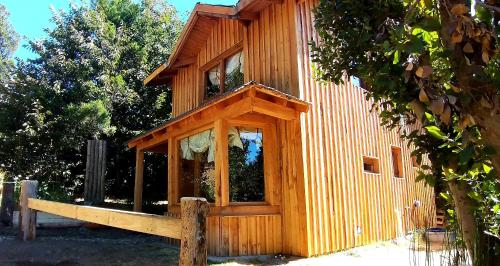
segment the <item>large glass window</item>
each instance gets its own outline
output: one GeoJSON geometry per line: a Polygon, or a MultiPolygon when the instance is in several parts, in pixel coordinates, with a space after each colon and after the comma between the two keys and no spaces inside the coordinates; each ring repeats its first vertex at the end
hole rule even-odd
{"type": "Polygon", "coordinates": [[[210,202],[215,202],[215,165],[214,161],[215,151],[215,133],[213,129],[210,129],[179,140],[180,153],[179,177],[179,197],[188,197],[193,196],[206,198],[210,202]]]}
{"type": "Polygon", "coordinates": [[[234,90],[243,85],[244,79],[243,71],[244,63],[244,57],[241,51],[226,58],[221,59],[216,66],[210,69],[204,73],[205,77],[205,91],[204,98],[208,99],[218,94],[234,90]]]}
{"type": "Polygon", "coordinates": [[[243,127],[229,127],[228,132],[228,145],[229,152],[228,156],[229,164],[229,198],[231,202],[252,202],[265,201],[264,172],[264,161],[263,138],[262,129],[243,127]]]}

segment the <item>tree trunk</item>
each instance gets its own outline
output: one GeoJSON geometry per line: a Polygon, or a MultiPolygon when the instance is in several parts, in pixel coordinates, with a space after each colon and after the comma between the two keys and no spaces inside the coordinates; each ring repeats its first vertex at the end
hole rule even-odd
{"type": "Polygon", "coordinates": [[[467,186],[463,184],[459,184],[454,181],[450,181],[448,185],[453,198],[456,214],[459,226],[468,252],[470,257],[474,260],[475,256],[474,249],[476,243],[477,237],[477,231],[478,225],[474,216],[473,209],[473,204],[472,200],[467,194],[470,190],[467,186]]]}
{"type": "Polygon", "coordinates": [[[477,117],[484,120],[480,120],[480,125],[482,126],[481,131],[481,135],[484,139],[486,143],[494,149],[496,153],[490,157],[494,168],[496,171],[497,175],[496,177],[500,179],[500,114],[490,115],[492,114],[487,114],[487,117],[484,117],[484,115],[477,117]]]}
{"type": "Polygon", "coordinates": [[[461,95],[473,98],[471,102],[461,107],[461,114],[470,114],[474,119],[475,124],[481,128],[481,136],[486,144],[494,149],[497,153],[490,157],[493,166],[497,173],[497,178],[500,178],[500,138],[500,98],[498,95],[498,88],[491,80],[475,78],[478,74],[483,72],[482,66],[473,64],[469,65],[465,59],[465,55],[463,51],[462,46],[451,41],[451,34],[450,29],[456,28],[456,17],[450,13],[450,9],[457,4],[465,4],[466,6],[470,4],[470,0],[448,0],[440,4],[440,15],[442,23],[440,37],[443,39],[445,48],[450,52],[450,57],[454,72],[458,82],[457,86],[462,90],[461,95]]]}

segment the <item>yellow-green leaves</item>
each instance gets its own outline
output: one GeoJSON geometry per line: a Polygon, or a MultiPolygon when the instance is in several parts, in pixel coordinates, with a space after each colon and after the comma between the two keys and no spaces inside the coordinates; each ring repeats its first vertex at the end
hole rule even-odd
{"type": "Polygon", "coordinates": [[[437,139],[439,139],[443,140],[447,138],[445,134],[443,133],[439,127],[435,126],[427,126],[425,127],[428,133],[432,136],[437,139]]]}
{"type": "Polygon", "coordinates": [[[393,65],[394,64],[398,64],[399,62],[400,51],[398,50],[397,49],[394,53],[393,65]]]}

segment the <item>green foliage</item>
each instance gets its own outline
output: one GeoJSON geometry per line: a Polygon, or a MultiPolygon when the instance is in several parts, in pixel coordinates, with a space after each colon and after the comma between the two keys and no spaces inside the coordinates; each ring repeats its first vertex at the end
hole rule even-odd
{"type": "MultiPolygon", "coordinates": [[[[19,62],[12,83],[0,88],[0,167],[12,178],[22,179],[27,178],[39,180],[42,187],[57,182],[71,198],[82,194],[86,149],[86,139],[108,139],[108,170],[106,174],[106,195],[129,199],[133,194],[133,179],[134,153],[126,149],[125,142],[143,131],[154,127],[168,119],[171,109],[169,87],[144,87],[142,81],[151,71],[164,62],[172,50],[182,25],[174,9],[158,0],[92,0],[90,4],[70,5],[69,12],[54,11],[53,20],[55,25],[47,30],[47,38],[40,40],[32,40],[29,45],[36,55],[35,59],[19,62]]],[[[164,178],[166,159],[152,156],[145,169],[145,174],[155,185],[145,187],[145,195],[154,195],[163,200],[166,189],[164,178]]]]}
{"type": "Polygon", "coordinates": [[[321,79],[342,83],[346,74],[359,77],[368,85],[367,98],[373,99],[382,119],[382,124],[392,128],[400,127],[402,118],[413,131],[400,130],[403,136],[416,148],[413,153],[420,164],[423,156],[428,156],[432,164],[423,166],[418,179],[436,186],[436,192],[446,193],[448,182],[459,182],[469,193],[470,199],[475,203],[474,212],[479,222],[489,230],[497,232],[500,225],[497,205],[500,191],[500,180],[496,169],[492,170],[498,161],[499,151],[494,152],[492,147],[500,147],[495,133],[500,129],[497,123],[500,119],[498,109],[500,90],[500,58],[496,44],[499,34],[498,18],[493,18],[493,11],[481,5],[476,17],[472,17],[467,6],[440,6],[444,1],[423,1],[320,0],[315,12],[315,27],[320,37],[320,42],[311,44],[313,52],[312,59],[316,65],[317,75],[321,79]]]}
{"type": "Polygon", "coordinates": [[[12,56],[17,47],[18,43],[19,36],[18,35],[10,24],[8,20],[9,14],[4,6],[0,4],[0,85],[3,86],[8,82],[12,69],[14,65],[12,58],[12,56]]]}

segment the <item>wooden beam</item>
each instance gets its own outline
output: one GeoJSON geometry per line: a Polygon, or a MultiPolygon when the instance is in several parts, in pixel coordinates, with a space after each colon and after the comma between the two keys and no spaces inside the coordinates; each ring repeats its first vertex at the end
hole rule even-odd
{"type": "Polygon", "coordinates": [[[298,116],[298,112],[293,109],[276,104],[268,101],[257,98],[254,98],[252,111],[253,110],[255,112],[271,116],[285,120],[292,120],[297,118],[298,116]]]}
{"type": "Polygon", "coordinates": [[[171,207],[176,204],[176,191],[178,186],[177,185],[175,173],[175,168],[177,167],[175,155],[176,155],[176,145],[175,141],[173,137],[168,138],[168,155],[167,153],[168,159],[168,170],[167,168],[168,174],[168,196],[167,194],[168,200],[168,212],[171,212],[171,207]]]}
{"type": "Polygon", "coordinates": [[[140,212],[142,209],[142,203],[143,181],[144,159],[144,151],[142,150],[137,149],[136,152],[136,163],[135,176],[134,197],[134,205],[133,210],[136,212],[140,212]]]}
{"type": "Polygon", "coordinates": [[[28,204],[29,208],[35,210],[53,214],[69,218],[85,221],[118,228],[139,232],[173,238],[180,239],[181,235],[181,220],[178,218],[141,213],[102,208],[61,203],[30,198],[28,204]]]}
{"type": "Polygon", "coordinates": [[[183,67],[196,63],[197,59],[197,57],[195,56],[191,57],[185,58],[180,58],[173,64],[172,68],[179,68],[183,67]]]}
{"type": "Polygon", "coordinates": [[[158,67],[150,74],[144,79],[143,84],[146,85],[148,84],[157,76],[164,70],[168,67],[167,66],[166,64],[163,64],[158,67]]]}
{"type": "Polygon", "coordinates": [[[229,206],[229,187],[228,144],[228,131],[227,120],[219,119],[215,121],[214,125],[216,141],[215,167],[216,185],[216,206],[229,206]]]}

